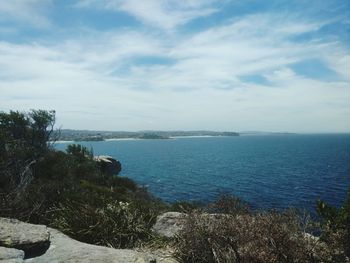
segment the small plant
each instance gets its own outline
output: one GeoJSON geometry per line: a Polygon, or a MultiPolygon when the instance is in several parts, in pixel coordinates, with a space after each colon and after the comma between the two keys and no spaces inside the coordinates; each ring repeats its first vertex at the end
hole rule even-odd
{"type": "Polygon", "coordinates": [[[212,203],[211,202],[208,206],[208,210],[213,213],[219,213],[230,214],[235,215],[246,214],[250,213],[250,209],[248,203],[245,202],[239,198],[234,196],[230,194],[221,194],[217,199],[217,200],[212,203]]]}
{"type": "Polygon", "coordinates": [[[179,201],[172,204],[171,205],[170,210],[176,212],[189,213],[193,211],[198,210],[203,206],[201,203],[197,202],[179,201]]]}

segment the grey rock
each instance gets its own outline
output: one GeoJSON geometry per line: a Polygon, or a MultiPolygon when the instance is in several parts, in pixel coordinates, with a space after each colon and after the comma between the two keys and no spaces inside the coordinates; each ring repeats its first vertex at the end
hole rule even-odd
{"type": "Polygon", "coordinates": [[[25,223],[15,219],[0,218],[0,246],[19,249],[24,251],[26,257],[34,256],[45,252],[49,245],[50,241],[49,242],[50,236],[47,227],[43,225],[36,225],[25,223]]]}
{"type": "Polygon", "coordinates": [[[94,159],[96,161],[100,168],[102,172],[107,174],[110,175],[116,175],[120,173],[121,169],[121,163],[117,160],[110,156],[106,156],[102,155],[100,156],[95,156],[94,159]]]}
{"type": "Polygon", "coordinates": [[[181,229],[182,231],[186,218],[186,214],[177,212],[166,212],[158,217],[156,222],[154,226],[153,227],[153,231],[154,231],[159,234],[166,237],[171,238],[178,234],[181,229]]]}
{"type": "Polygon", "coordinates": [[[0,262],[3,263],[23,263],[24,253],[23,251],[12,248],[10,248],[0,247],[0,262]]]}
{"type": "Polygon", "coordinates": [[[92,262],[117,263],[148,263],[152,262],[161,263],[176,263],[177,261],[171,256],[171,252],[167,251],[155,251],[149,250],[139,251],[128,249],[117,249],[88,244],[77,241],[69,237],[57,230],[41,225],[35,225],[22,222],[14,219],[0,218],[0,262],[3,263],[56,263],[88,263],[92,262]],[[38,254],[31,254],[32,250],[27,250],[23,251],[7,247],[23,247],[24,249],[33,248],[34,245],[38,245],[44,243],[50,245],[38,254]]]}
{"type": "Polygon", "coordinates": [[[46,253],[38,257],[24,260],[24,262],[31,263],[48,263],[46,262],[55,263],[81,263],[99,262],[110,263],[147,263],[151,262],[172,263],[178,262],[171,258],[160,257],[151,253],[145,252],[140,252],[128,249],[116,249],[83,243],[70,238],[57,230],[49,228],[51,235],[51,244],[46,253]]]}

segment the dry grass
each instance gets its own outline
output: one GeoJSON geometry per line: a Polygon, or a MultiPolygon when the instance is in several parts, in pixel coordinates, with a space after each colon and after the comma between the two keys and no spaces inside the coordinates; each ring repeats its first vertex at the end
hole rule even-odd
{"type": "Polygon", "coordinates": [[[329,254],[325,252],[325,247],[317,239],[306,236],[304,231],[305,227],[295,212],[290,210],[283,213],[272,212],[255,214],[228,215],[218,215],[214,216],[195,212],[189,215],[184,230],[177,236],[176,251],[176,258],[182,262],[205,262],[255,263],[299,262],[331,262],[329,254]]]}

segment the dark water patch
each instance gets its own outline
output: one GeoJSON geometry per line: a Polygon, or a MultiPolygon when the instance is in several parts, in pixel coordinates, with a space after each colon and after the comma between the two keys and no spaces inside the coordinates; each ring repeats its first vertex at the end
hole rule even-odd
{"type": "MultiPolygon", "coordinates": [[[[345,199],[347,190],[350,186],[350,135],[285,135],[283,136],[252,136],[197,138],[190,138],[170,140],[149,140],[94,142],[81,142],[84,146],[93,147],[95,154],[108,154],[120,160],[123,168],[121,175],[129,176],[140,184],[147,185],[152,193],[166,201],[172,202],[180,200],[187,200],[208,202],[212,200],[220,193],[225,192],[232,193],[261,209],[282,209],[293,206],[310,211],[314,211],[316,200],[320,198],[336,206],[341,205],[345,199]]],[[[57,149],[64,149],[67,144],[57,144],[57,149]]]]}

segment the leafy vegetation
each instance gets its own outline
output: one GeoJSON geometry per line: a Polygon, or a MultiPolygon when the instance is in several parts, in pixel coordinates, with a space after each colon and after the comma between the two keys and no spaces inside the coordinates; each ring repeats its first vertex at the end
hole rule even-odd
{"type": "Polygon", "coordinates": [[[242,263],[249,262],[332,262],[350,262],[349,255],[349,232],[350,190],[349,196],[343,207],[337,209],[328,205],[321,201],[318,202],[318,212],[323,221],[319,230],[322,234],[320,239],[307,233],[315,230],[317,223],[310,220],[308,216],[292,209],[282,212],[271,211],[267,212],[254,212],[249,209],[246,203],[235,197],[228,195],[223,195],[205,209],[193,210],[188,214],[184,228],[176,238],[175,247],[175,256],[181,262],[238,262],[242,263]],[[207,211],[216,213],[210,215],[207,211]]]}
{"type": "Polygon", "coordinates": [[[339,208],[333,207],[320,200],[317,203],[317,211],[321,218],[322,230],[321,240],[327,243],[334,252],[332,255],[333,262],[346,262],[350,257],[350,190],[349,188],[347,199],[342,207],[339,208]]]}
{"type": "Polygon", "coordinates": [[[56,151],[51,147],[49,140],[53,130],[55,119],[55,111],[33,111],[26,113],[18,112],[0,113],[0,149],[1,153],[0,166],[0,216],[16,218],[28,222],[45,224],[56,228],[79,240],[90,243],[123,248],[134,246],[151,239],[154,235],[151,231],[151,227],[154,223],[157,215],[167,206],[150,195],[146,189],[140,187],[131,179],[103,173],[94,160],[92,151],[80,145],[69,145],[66,152],[56,151]]]}

